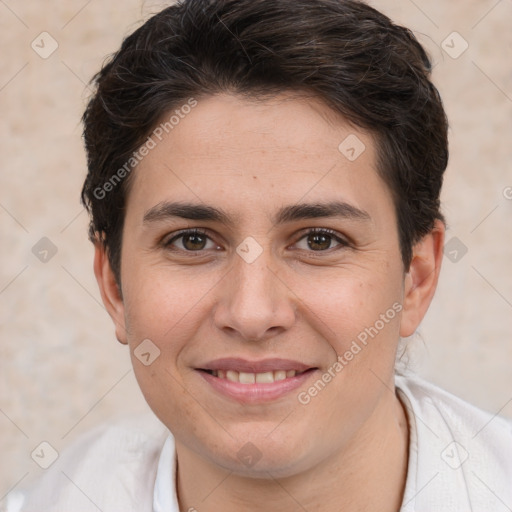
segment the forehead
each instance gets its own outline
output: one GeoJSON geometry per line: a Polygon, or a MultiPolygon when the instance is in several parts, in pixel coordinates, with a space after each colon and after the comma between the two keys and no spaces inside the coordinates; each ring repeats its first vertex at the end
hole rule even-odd
{"type": "Polygon", "coordinates": [[[155,144],[134,171],[133,181],[127,204],[128,208],[148,206],[170,199],[208,203],[239,210],[265,211],[283,203],[345,200],[362,209],[363,199],[371,193],[374,201],[380,199],[390,203],[391,195],[377,173],[373,136],[352,126],[317,99],[285,94],[266,100],[247,99],[240,96],[224,94],[199,99],[195,106],[180,113],[178,108],[163,116],[161,127],[175,114],[172,126],[151,135],[155,144]]]}
{"type": "MultiPolygon", "coordinates": [[[[198,101],[196,106],[173,127],[166,138],[167,142],[173,142],[172,146],[177,156],[195,157],[214,156],[221,158],[236,158],[238,154],[244,157],[255,151],[260,158],[266,155],[277,155],[281,152],[298,154],[313,158],[330,147],[332,155],[339,156],[339,138],[353,134],[373,145],[372,137],[358,129],[350,126],[343,118],[316,98],[290,93],[284,93],[271,98],[247,98],[236,95],[221,94],[207,97],[198,101]]],[[[163,118],[164,123],[169,116],[167,113],[163,118]]],[[[251,161],[246,161],[245,165],[250,165],[251,161]]]]}

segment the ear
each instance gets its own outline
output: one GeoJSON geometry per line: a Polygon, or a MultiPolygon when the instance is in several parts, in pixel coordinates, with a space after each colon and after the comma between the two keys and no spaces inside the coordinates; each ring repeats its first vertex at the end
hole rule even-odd
{"type": "Polygon", "coordinates": [[[104,305],[115,325],[115,331],[118,341],[124,344],[128,344],[127,340],[124,309],[124,305],[120,290],[111,267],[106,248],[99,239],[95,243],[94,271],[104,305]]]}
{"type": "Polygon", "coordinates": [[[436,289],[442,263],[445,231],[445,224],[437,219],[431,232],[421,239],[413,248],[413,253],[410,267],[405,277],[403,308],[400,329],[400,336],[404,337],[411,336],[417,328],[425,315],[433,297],[436,289]]]}

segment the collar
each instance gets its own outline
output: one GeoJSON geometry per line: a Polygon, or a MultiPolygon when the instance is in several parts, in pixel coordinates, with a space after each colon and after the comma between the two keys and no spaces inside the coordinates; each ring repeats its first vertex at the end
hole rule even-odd
{"type": "Polygon", "coordinates": [[[153,496],[153,512],[180,512],[177,497],[177,490],[176,473],[177,463],[174,439],[170,434],[164,444],[160,456],[158,464],[153,496]]]}

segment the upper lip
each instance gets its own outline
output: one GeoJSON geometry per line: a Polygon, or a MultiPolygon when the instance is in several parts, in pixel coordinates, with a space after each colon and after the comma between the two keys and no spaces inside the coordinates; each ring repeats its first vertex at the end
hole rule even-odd
{"type": "Polygon", "coordinates": [[[203,370],[227,370],[251,373],[262,373],[281,370],[293,370],[300,372],[313,368],[313,367],[297,361],[287,359],[273,358],[256,361],[252,361],[240,358],[221,358],[209,362],[197,368],[203,370]]]}

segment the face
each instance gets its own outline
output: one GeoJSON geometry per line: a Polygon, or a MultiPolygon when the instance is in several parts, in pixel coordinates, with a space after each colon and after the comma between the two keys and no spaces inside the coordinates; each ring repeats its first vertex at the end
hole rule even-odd
{"type": "Polygon", "coordinates": [[[118,339],[129,344],[136,376],[149,405],[175,436],[178,447],[212,463],[242,474],[291,475],[345,450],[355,438],[369,434],[371,424],[391,402],[395,356],[402,323],[417,324],[418,310],[404,303],[410,288],[401,258],[392,194],[376,172],[376,151],[372,137],[340,120],[319,101],[286,95],[258,103],[227,94],[204,98],[155,146],[136,168],[127,202],[121,260],[122,299],[112,294],[109,310],[117,325],[118,339]]]}

